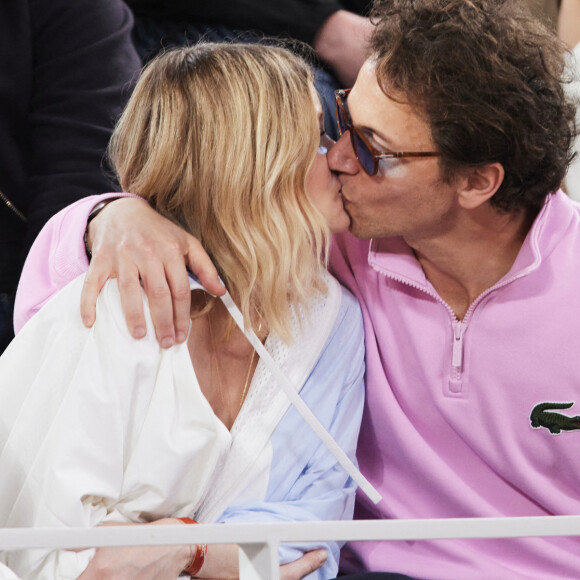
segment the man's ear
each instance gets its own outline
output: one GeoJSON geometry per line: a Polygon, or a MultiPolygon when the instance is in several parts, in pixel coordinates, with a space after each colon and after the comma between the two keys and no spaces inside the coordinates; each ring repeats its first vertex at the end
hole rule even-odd
{"type": "Polygon", "coordinates": [[[503,181],[505,172],[503,166],[498,162],[494,162],[480,167],[468,169],[460,180],[458,189],[459,201],[464,209],[474,209],[487,201],[494,195],[501,185],[503,181]]]}

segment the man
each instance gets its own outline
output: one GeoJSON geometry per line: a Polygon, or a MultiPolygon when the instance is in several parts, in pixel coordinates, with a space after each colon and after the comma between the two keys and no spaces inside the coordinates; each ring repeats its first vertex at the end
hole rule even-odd
{"type": "MultiPolygon", "coordinates": [[[[576,454],[580,425],[575,409],[580,380],[578,317],[580,313],[580,208],[557,190],[565,173],[574,129],[574,107],[566,102],[560,80],[564,62],[556,37],[531,17],[517,0],[380,0],[375,4],[372,52],[351,91],[337,94],[337,110],[343,134],[329,154],[329,165],[339,173],[353,235],[335,239],[332,262],[335,273],[359,297],[365,320],[367,359],[367,401],[359,448],[360,467],[384,497],[376,507],[360,496],[357,518],[412,518],[522,516],[580,513],[580,470],[576,454]]],[[[183,258],[218,292],[214,271],[186,235],[161,222],[142,202],[124,199],[110,204],[90,223],[89,238],[95,256],[87,278],[83,310],[87,325],[94,319],[94,299],[103,280],[113,272],[125,287],[128,324],[136,337],[143,333],[135,273],[140,273],[146,288],[156,298],[157,334],[164,346],[183,339],[187,300],[181,275],[183,258]],[[119,225],[125,213],[136,210],[160,243],[119,225]],[[111,232],[120,226],[124,233],[113,241],[111,232]],[[122,239],[119,252],[111,250],[122,239]]],[[[345,552],[344,571],[390,571],[426,579],[574,578],[580,568],[580,543],[574,538],[401,542],[350,544],[345,552]]],[[[68,229],[74,239],[81,239],[85,221],[76,209],[77,221],[68,229]]]]}
{"type": "MultiPolygon", "coordinates": [[[[556,191],[567,167],[574,109],[566,103],[559,80],[563,65],[556,39],[530,18],[519,2],[431,0],[410,3],[396,0],[376,3],[377,27],[373,37],[372,53],[341,109],[351,130],[330,150],[329,165],[339,172],[346,208],[352,218],[351,233],[364,240],[337,239],[333,261],[335,273],[360,298],[366,326],[367,399],[358,455],[361,469],[382,492],[384,499],[377,507],[359,496],[357,518],[412,518],[522,516],[580,513],[580,493],[575,453],[580,426],[577,409],[565,410],[578,400],[580,366],[574,353],[580,347],[578,283],[580,279],[580,209],[556,191]],[[381,151],[439,152],[439,156],[379,160],[377,175],[368,175],[360,165],[373,168],[363,136],[381,151]]],[[[532,539],[352,544],[345,551],[344,570],[394,570],[418,578],[570,578],[578,576],[580,543],[575,539],[532,539]]]]}

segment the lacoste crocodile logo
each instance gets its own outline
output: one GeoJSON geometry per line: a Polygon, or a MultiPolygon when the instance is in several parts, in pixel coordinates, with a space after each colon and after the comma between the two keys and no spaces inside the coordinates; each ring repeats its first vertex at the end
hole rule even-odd
{"type": "Polygon", "coordinates": [[[549,409],[567,409],[573,406],[575,402],[565,403],[546,402],[536,405],[533,409],[530,416],[531,426],[534,428],[546,427],[552,434],[559,434],[562,430],[567,431],[580,429],[580,416],[569,416],[558,413],[546,411],[549,409]]]}

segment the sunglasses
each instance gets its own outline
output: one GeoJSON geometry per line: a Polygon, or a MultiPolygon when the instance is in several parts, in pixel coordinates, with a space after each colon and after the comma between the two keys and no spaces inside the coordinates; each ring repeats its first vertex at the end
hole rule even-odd
{"type": "Polygon", "coordinates": [[[439,156],[440,152],[387,152],[381,151],[374,147],[361,131],[354,126],[351,118],[346,106],[346,99],[351,89],[340,89],[335,91],[335,111],[339,134],[342,136],[345,132],[349,131],[354,152],[363,169],[368,175],[372,176],[377,173],[380,159],[391,158],[416,157],[432,157],[439,156]]]}

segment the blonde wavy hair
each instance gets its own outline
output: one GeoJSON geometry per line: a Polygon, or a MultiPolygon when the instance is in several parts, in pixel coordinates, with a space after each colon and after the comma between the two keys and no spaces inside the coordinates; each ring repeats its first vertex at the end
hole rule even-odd
{"type": "Polygon", "coordinates": [[[194,46],[168,51],[147,65],[115,130],[109,147],[109,156],[123,189],[140,195],[154,208],[198,238],[216,265],[226,285],[243,313],[246,327],[250,326],[254,311],[285,341],[290,342],[292,307],[308,311],[308,303],[315,294],[326,290],[322,274],[329,234],[326,222],[311,202],[306,192],[306,179],[319,147],[319,126],[313,98],[315,94],[311,70],[303,60],[282,47],[257,45],[203,43],[194,46]]]}

